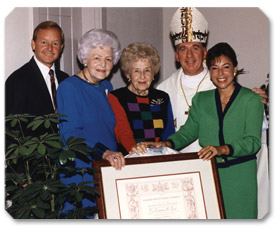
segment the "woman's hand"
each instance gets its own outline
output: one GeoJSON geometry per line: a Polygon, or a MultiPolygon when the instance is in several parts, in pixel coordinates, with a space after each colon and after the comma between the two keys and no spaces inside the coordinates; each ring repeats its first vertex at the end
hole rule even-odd
{"type": "Polygon", "coordinates": [[[229,147],[226,145],[220,146],[216,146],[218,147],[208,145],[208,146],[205,147],[201,149],[198,153],[199,158],[203,160],[211,160],[212,158],[216,156],[227,155],[230,153],[229,147]]]}
{"type": "Polygon", "coordinates": [[[149,142],[141,142],[139,143],[138,143],[134,146],[133,146],[129,152],[129,154],[131,154],[135,153],[139,155],[139,154],[143,154],[146,153],[146,149],[148,146],[149,142]]]}
{"type": "Polygon", "coordinates": [[[155,148],[166,147],[170,147],[171,149],[171,143],[167,141],[168,142],[164,142],[160,141],[162,142],[142,142],[138,143],[133,147],[132,148],[129,153],[130,154],[135,153],[139,155],[139,154],[143,154],[146,153],[146,148],[155,148]]]}
{"type": "Polygon", "coordinates": [[[108,150],[106,150],[102,157],[103,159],[108,160],[111,165],[117,170],[121,170],[122,166],[123,168],[125,164],[125,160],[121,152],[116,152],[108,150]]]}
{"type": "Polygon", "coordinates": [[[263,98],[264,98],[261,102],[264,104],[268,104],[268,100],[267,102],[268,98],[268,95],[267,95],[265,90],[258,88],[253,88],[252,91],[256,93],[257,94],[258,94],[263,98]]]}

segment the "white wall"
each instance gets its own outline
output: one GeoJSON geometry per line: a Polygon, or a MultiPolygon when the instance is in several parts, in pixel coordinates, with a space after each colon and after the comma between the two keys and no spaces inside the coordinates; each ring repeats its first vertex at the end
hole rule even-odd
{"type": "MultiPolygon", "coordinates": [[[[114,32],[118,37],[120,41],[122,49],[132,42],[146,42],[152,44],[158,51],[161,58],[162,58],[163,54],[162,29],[162,8],[112,8],[111,7],[103,11],[105,19],[104,19],[103,23],[105,23],[105,28],[114,32]]],[[[112,75],[111,81],[115,89],[127,85],[121,76],[120,70],[118,70],[112,75]]],[[[161,65],[163,64],[161,59],[161,65]]],[[[161,77],[160,75],[157,76],[161,77]]]]}
{"type": "Polygon", "coordinates": [[[173,15],[177,9],[178,8],[163,8],[163,36],[162,34],[163,42],[163,63],[161,67],[163,73],[161,77],[161,81],[162,81],[170,76],[176,69],[174,51],[171,40],[170,35],[170,22],[173,15]]]}
{"type": "MultiPolygon", "coordinates": [[[[68,49],[64,51],[64,58],[62,58],[62,68],[69,74],[75,73],[79,70],[76,63],[76,51],[78,38],[85,32],[93,27],[101,27],[106,28],[115,32],[119,38],[123,48],[132,42],[138,41],[149,42],[157,48],[161,57],[161,69],[159,78],[159,82],[171,75],[176,69],[175,65],[174,52],[169,35],[169,28],[170,20],[177,8],[111,8],[67,8],[54,8],[50,9],[44,8],[40,8],[41,12],[50,11],[54,12],[58,11],[65,16],[62,22],[62,27],[66,33],[72,34],[72,41],[66,40],[66,45],[68,49]],[[72,32],[68,30],[67,23],[75,28],[72,32]]],[[[235,49],[238,56],[239,64],[239,68],[245,68],[248,74],[239,76],[239,83],[250,88],[255,87],[259,87],[266,82],[266,77],[270,70],[269,57],[269,34],[269,19],[257,8],[199,8],[209,22],[210,34],[208,42],[208,48],[221,41],[229,43],[235,49]]],[[[34,27],[33,24],[37,25],[37,21],[42,21],[45,17],[38,14],[37,8],[16,8],[6,17],[5,24],[5,78],[7,78],[11,73],[29,60],[33,54],[30,45],[31,38],[34,27]]],[[[111,80],[115,88],[123,87],[125,83],[120,75],[120,70],[116,69],[111,80]]],[[[58,16],[50,16],[50,20],[58,16]]]]}
{"type": "Polygon", "coordinates": [[[20,67],[25,63],[28,62],[33,54],[31,47],[31,42],[33,30],[33,12],[32,8],[16,8],[5,18],[5,79],[16,69],[20,67]]]}

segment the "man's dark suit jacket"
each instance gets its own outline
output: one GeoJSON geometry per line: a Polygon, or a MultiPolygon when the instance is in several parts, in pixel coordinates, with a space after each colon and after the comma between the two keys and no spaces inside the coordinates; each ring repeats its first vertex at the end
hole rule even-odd
{"type": "MultiPolygon", "coordinates": [[[[30,61],[14,72],[8,78],[5,83],[6,115],[13,114],[25,114],[25,113],[38,116],[50,114],[55,112],[53,106],[52,99],[42,74],[40,70],[33,57],[32,57],[30,61]]],[[[40,180],[44,180],[44,177],[36,173],[36,167],[30,165],[29,169],[32,171],[32,181],[40,180]]],[[[69,76],[65,73],[56,69],[56,76],[59,83],[69,76]]],[[[15,170],[19,173],[24,173],[24,169],[21,162],[16,163],[18,164],[10,164],[13,166],[13,170],[15,170]]],[[[15,141],[6,134],[6,147],[7,147],[15,141]]],[[[43,132],[37,130],[36,134],[41,135],[49,130],[44,129],[43,132]]],[[[53,129],[58,132],[57,124],[53,124],[53,129]]],[[[29,135],[30,132],[28,130],[23,134],[29,135]]],[[[6,172],[11,172],[8,166],[6,172]]],[[[52,133],[51,129],[49,129],[50,133],[52,133]]],[[[7,182],[6,185],[10,185],[7,182]]]]}
{"type": "MultiPolygon", "coordinates": [[[[54,110],[51,97],[42,74],[33,57],[32,57],[30,61],[14,72],[10,75],[5,84],[6,108],[6,115],[11,114],[22,114],[26,113],[34,115],[44,115],[54,113],[54,110]]],[[[68,75],[60,70],[56,70],[56,76],[59,83],[68,77],[68,75]]]]}

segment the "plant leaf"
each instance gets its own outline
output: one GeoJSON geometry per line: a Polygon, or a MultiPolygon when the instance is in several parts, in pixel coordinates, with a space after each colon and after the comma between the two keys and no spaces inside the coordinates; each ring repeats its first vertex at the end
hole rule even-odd
{"type": "Polygon", "coordinates": [[[43,120],[36,120],[32,121],[29,125],[28,123],[27,129],[28,128],[32,127],[33,132],[34,131],[45,121],[43,120]]]}
{"type": "Polygon", "coordinates": [[[29,147],[28,147],[27,151],[28,149],[28,155],[30,155],[37,147],[37,145],[35,144],[33,145],[32,145],[29,147]]]}
{"type": "Polygon", "coordinates": [[[46,151],[46,146],[43,144],[39,144],[38,148],[38,152],[43,156],[45,155],[46,151]]]}
{"type": "Polygon", "coordinates": [[[41,219],[43,219],[45,215],[45,211],[42,209],[37,207],[35,208],[34,208],[31,210],[33,214],[37,217],[41,219]]]}
{"type": "Polygon", "coordinates": [[[11,122],[11,127],[15,127],[16,123],[17,125],[18,120],[17,119],[13,119],[11,122]]]}
{"type": "Polygon", "coordinates": [[[50,209],[50,204],[43,201],[39,200],[37,204],[37,207],[43,209],[50,209]]]}
{"type": "Polygon", "coordinates": [[[52,199],[51,198],[51,193],[47,190],[42,190],[39,195],[40,195],[40,198],[45,201],[52,199]]]}
{"type": "Polygon", "coordinates": [[[23,155],[24,156],[28,155],[28,149],[27,148],[23,146],[19,146],[18,149],[19,154],[23,155]]]}
{"type": "Polygon", "coordinates": [[[61,165],[62,165],[66,164],[67,160],[67,156],[65,152],[64,151],[60,153],[62,154],[59,155],[59,161],[61,165]]]}
{"type": "Polygon", "coordinates": [[[45,143],[52,147],[54,147],[60,149],[61,148],[61,144],[59,142],[53,141],[48,141],[50,140],[46,141],[45,142],[45,143]]]}
{"type": "Polygon", "coordinates": [[[81,202],[83,198],[83,194],[77,191],[75,193],[75,199],[77,202],[81,202]]]}

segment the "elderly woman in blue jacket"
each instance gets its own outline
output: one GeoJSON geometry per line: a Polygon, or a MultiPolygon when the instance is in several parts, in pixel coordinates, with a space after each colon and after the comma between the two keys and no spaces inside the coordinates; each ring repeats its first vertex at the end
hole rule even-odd
{"type": "MultiPolygon", "coordinates": [[[[59,85],[57,93],[57,99],[58,113],[66,115],[62,120],[59,125],[60,134],[66,141],[69,137],[73,136],[85,139],[88,146],[92,148],[92,156],[96,159],[107,159],[113,167],[117,169],[121,169],[125,163],[122,153],[116,152],[117,146],[114,130],[115,124],[115,117],[106,95],[113,90],[112,84],[106,79],[109,75],[113,67],[118,61],[120,57],[120,44],[118,38],[113,32],[101,29],[92,29],[83,35],[78,42],[78,58],[84,67],[80,72],[69,78],[59,85]]],[[[86,175],[84,181],[80,175],[69,178],[61,179],[66,183],[86,181],[93,181],[92,175],[86,175]]],[[[76,167],[83,168],[92,166],[88,164],[79,159],[75,159],[76,167]]],[[[83,199],[83,207],[93,205],[89,200],[83,199]]]]}

